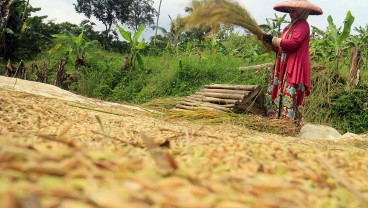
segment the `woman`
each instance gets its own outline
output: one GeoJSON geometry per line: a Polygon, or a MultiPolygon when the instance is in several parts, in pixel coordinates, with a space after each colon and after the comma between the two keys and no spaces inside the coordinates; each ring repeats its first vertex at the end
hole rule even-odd
{"type": "Polygon", "coordinates": [[[285,2],[277,4],[274,8],[277,11],[289,13],[292,22],[283,30],[280,38],[269,35],[262,36],[263,41],[273,44],[277,51],[277,57],[275,61],[275,67],[271,82],[266,94],[266,99],[267,115],[271,118],[279,118],[293,121],[296,126],[302,125],[302,116],[301,111],[304,105],[305,96],[308,96],[310,92],[310,61],[309,52],[310,28],[307,19],[309,15],[322,15],[322,9],[305,0],[290,0],[285,2]]]}

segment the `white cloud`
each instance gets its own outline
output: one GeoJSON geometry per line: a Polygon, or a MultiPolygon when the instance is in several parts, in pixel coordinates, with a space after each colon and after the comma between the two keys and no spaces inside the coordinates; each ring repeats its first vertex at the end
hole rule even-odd
{"type": "Polygon", "coordinates": [[[58,23],[64,22],[68,22],[76,24],[80,23],[82,19],[85,19],[84,15],[76,13],[74,9],[73,3],[75,3],[75,0],[62,0],[54,1],[50,4],[50,0],[33,0],[35,1],[30,1],[30,4],[34,7],[40,7],[41,11],[35,13],[35,15],[41,16],[42,15],[46,15],[50,18],[47,19],[53,20],[58,23]]]}
{"type": "MultiPolygon", "coordinates": [[[[323,8],[324,14],[320,16],[311,16],[308,20],[310,24],[324,30],[328,25],[327,18],[330,14],[333,17],[334,21],[337,26],[343,26],[343,22],[345,18],[347,11],[351,11],[353,16],[355,16],[355,21],[353,26],[364,26],[368,24],[368,19],[366,13],[366,8],[368,8],[368,0],[355,0],[351,1],[343,0],[311,0],[311,2],[323,8]]],[[[48,15],[50,19],[54,19],[57,23],[67,21],[76,24],[80,24],[81,20],[86,19],[83,14],[77,14],[73,5],[77,0],[54,0],[50,4],[51,0],[34,0],[30,3],[35,7],[41,7],[42,10],[35,15],[48,15]]],[[[275,4],[282,1],[274,0],[242,0],[238,2],[247,9],[259,24],[265,23],[265,19],[274,17],[275,12],[279,17],[282,13],[277,12],[272,9],[275,4]]],[[[175,19],[178,15],[185,16],[186,14],[184,10],[186,6],[190,5],[191,0],[162,0],[161,11],[159,26],[169,29],[170,21],[168,15],[175,19]]],[[[92,20],[98,25],[95,29],[99,30],[103,30],[104,26],[93,18],[92,20]]],[[[158,10],[159,0],[155,0],[154,8],[158,10]]],[[[147,31],[145,37],[147,38],[154,33],[151,31],[147,31]]]]}

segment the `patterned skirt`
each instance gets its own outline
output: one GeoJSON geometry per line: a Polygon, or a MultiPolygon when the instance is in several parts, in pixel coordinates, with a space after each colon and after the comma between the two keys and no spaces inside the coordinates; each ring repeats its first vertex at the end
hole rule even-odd
{"type": "Polygon", "coordinates": [[[271,84],[270,84],[265,96],[265,102],[267,110],[267,116],[270,118],[275,118],[289,120],[293,122],[297,127],[303,125],[303,121],[302,110],[304,106],[305,95],[306,91],[304,84],[297,84],[289,83],[284,79],[280,83],[276,76],[274,79],[271,84]]]}

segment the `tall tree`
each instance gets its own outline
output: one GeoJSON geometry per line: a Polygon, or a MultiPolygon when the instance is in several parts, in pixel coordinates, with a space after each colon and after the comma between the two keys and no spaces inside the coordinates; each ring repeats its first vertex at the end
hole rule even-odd
{"type": "Polygon", "coordinates": [[[26,10],[27,6],[28,6],[28,2],[21,0],[2,0],[0,3],[1,12],[0,10],[0,55],[5,61],[9,58],[11,58],[19,42],[19,38],[24,22],[29,14],[26,10]]]}
{"type": "Polygon", "coordinates": [[[105,33],[107,37],[110,32],[113,22],[116,20],[123,24],[127,21],[130,13],[129,9],[132,2],[131,0],[77,0],[77,4],[74,4],[75,10],[79,13],[83,13],[86,17],[90,18],[93,16],[103,23],[105,27],[105,33]]]}
{"type": "Polygon", "coordinates": [[[131,5],[129,10],[130,10],[129,16],[127,21],[126,24],[129,28],[135,31],[137,31],[140,25],[145,24],[143,25],[149,26],[153,26],[154,24],[154,18],[157,14],[156,10],[152,7],[153,1],[154,0],[134,0],[131,5]]]}
{"type": "Polygon", "coordinates": [[[155,46],[156,44],[156,39],[157,35],[158,27],[159,18],[161,9],[162,0],[160,0],[159,5],[157,16],[155,29],[154,44],[155,46]]]}

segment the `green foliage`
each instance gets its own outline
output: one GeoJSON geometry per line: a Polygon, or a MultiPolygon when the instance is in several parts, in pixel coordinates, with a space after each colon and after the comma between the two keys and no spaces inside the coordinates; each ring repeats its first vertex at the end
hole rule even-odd
{"type": "Polygon", "coordinates": [[[234,34],[229,35],[227,39],[222,41],[222,45],[225,47],[228,54],[224,55],[235,56],[247,60],[247,65],[257,64],[260,63],[273,62],[274,60],[274,56],[270,53],[265,53],[267,52],[265,48],[258,40],[255,36],[251,35],[241,35],[236,33],[232,33],[234,34]]]}
{"type": "Polygon", "coordinates": [[[282,23],[287,23],[286,18],[287,14],[284,15],[280,17],[276,14],[274,14],[274,19],[270,18],[267,18],[266,20],[267,24],[265,25],[260,25],[263,30],[264,30],[268,33],[274,36],[275,36],[279,37],[281,34],[281,27],[282,23]]]}
{"type": "Polygon", "coordinates": [[[219,53],[209,53],[203,53],[201,57],[194,55],[183,55],[173,56],[166,54],[159,57],[145,57],[147,65],[146,70],[136,70],[129,73],[124,77],[118,87],[114,89],[114,100],[125,100],[139,103],[148,101],[153,98],[159,98],[171,96],[186,96],[200,89],[206,84],[217,83],[240,84],[257,84],[264,83],[265,74],[255,74],[253,70],[243,73],[239,72],[238,67],[246,65],[242,59],[235,57],[229,57],[219,53]]]}
{"type": "Polygon", "coordinates": [[[104,51],[99,48],[93,48],[94,53],[88,53],[86,59],[90,60],[89,63],[89,68],[83,67],[80,70],[80,76],[78,83],[78,87],[77,91],[81,94],[91,97],[109,100],[113,99],[112,98],[113,89],[121,82],[121,76],[120,69],[122,64],[121,59],[121,54],[111,53],[104,51]]]}
{"type": "Polygon", "coordinates": [[[308,122],[317,123],[322,124],[329,123],[330,107],[329,108],[330,101],[331,103],[330,99],[332,92],[330,91],[338,89],[333,85],[331,77],[332,78],[334,77],[328,68],[323,65],[312,65],[311,70],[311,87],[312,85],[311,94],[306,98],[306,102],[304,112],[304,119],[308,122]]]}
{"type": "Polygon", "coordinates": [[[112,96],[114,97],[110,98],[115,101],[127,101],[137,103],[142,102],[142,100],[146,100],[145,101],[149,99],[149,97],[142,98],[141,92],[146,88],[148,88],[151,86],[147,85],[147,78],[148,78],[145,73],[139,70],[134,70],[127,74],[123,77],[122,78],[119,84],[114,88],[112,96]]]}
{"type": "Polygon", "coordinates": [[[23,26],[26,18],[31,15],[24,11],[28,5],[26,1],[22,0],[15,0],[9,1],[0,1],[0,6],[1,10],[0,15],[0,56],[4,58],[5,60],[12,59],[14,60],[13,56],[19,47],[20,44],[19,37],[24,30],[23,26]]]}
{"type": "Polygon", "coordinates": [[[129,11],[129,16],[127,21],[126,24],[129,28],[135,31],[137,31],[140,25],[144,24],[145,25],[149,26],[153,26],[154,22],[154,18],[156,15],[156,11],[152,6],[154,2],[153,0],[139,0],[137,1],[132,1],[129,11]]]}
{"type": "Polygon", "coordinates": [[[349,10],[344,21],[344,27],[342,31],[334,24],[333,19],[331,15],[328,16],[328,21],[329,25],[326,32],[321,31],[316,28],[313,29],[313,33],[318,33],[321,38],[315,40],[311,42],[312,50],[312,58],[318,56],[322,57],[326,61],[334,61],[334,68],[333,66],[334,71],[338,71],[340,60],[344,59],[342,53],[346,46],[345,40],[350,36],[351,27],[355,19],[349,10]]]}
{"type": "Polygon", "coordinates": [[[102,99],[106,99],[107,95],[111,93],[110,87],[107,85],[109,78],[107,75],[106,70],[92,70],[94,71],[87,70],[83,70],[82,68],[82,75],[79,81],[79,89],[80,93],[89,97],[92,97],[102,99]]]}
{"type": "Polygon", "coordinates": [[[323,124],[327,124],[332,126],[341,132],[364,133],[368,132],[368,92],[366,88],[347,91],[345,85],[343,78],[335,72],[333,72],[322,65],[314,65],[312,72],[312,92],[306,99],[306,105],[304,113],[306,122],[309,122],[323,124]]]}
{"type": "Polygon", "coordinates": [[[14,54],[13,59],[18,60],[22,59],[25,60],[33,59],[40,53],[48,48],[48,45],[52,44],[51,36],[50,32],[53,28],[49,25],[43,23],[43,20],[47,17],[40,17],[37,16],[33,17],[29,17],[23,25],[22,31],[19,37],[19,47],[14,54]]]}
{"type": "Polygon", "coordinates": [[[344,27],[342,32],[339,31],[339,30],[333,22],[332,16],[330,14],[328,17],[328,21],[329,25],[328,28],[330,32],[329,35],[330,39],[335,47],[336,50],[338,50],[343,41],[347,39],[350,34],[351,28],[352,25],[355,19],[352,15],[350,11],[348,11],[347,15],[344,21],[344,27]]]}
{"type": "Polygon", "coordinates": [[[345,91],[337,93],[332,96],[331,109],[332,124],[340,130],[345,132],[364,133],[368,132],[368,89],[356,89],[351,91],[345,91]]]}
{"type": "Polygon", "coordinates": [[[144,69],[144,62],[140,53],[140,51],[144,49],[146,47],[146,43],[144,39],[141,41],[139,41],[139,39],[144,31],[145,27],[145,25],[141,24],[143,25],[140,25],[137,31],[134,35],[129,31],[125,30],[121,27],[117,25],[119,31],[123,38],[129,42],[130,44],[130,52],[131,54],[130,63],[132,66],[134,70],[135,67],[135,63],[138,62],[138,64],[139,68],[144,69]]]}
{"type": "Polygon", "coordinates": [[[91,41],[87,41],[83,36],[84,34],[83,30],[78,36],[73,35],[75,34],[69,33],[68,35],[62,34],[56,34],[51,36],[55,38],[57,43],[54,47],[49,50],[49,54],[55,53],[56,51],[61,49],[63,54],[62,58],[66,57],[66,61],[72,57],[72,53],[75,57],[74,66],[76,70],[80,69],[83,66],[88,66],[88,65],[85,59],[86,51],[86,49],[93,46],[93,45],[98,43],[99,42],[95,40],[91,41]]]}
{"type": "Polygon", "coordinates": [[[93,44],[97,44],[97,41],[88,41],[82,37],[84,33],[83,31],[77,36],[73,35],[75,34],[69,33],[68,35],[62,34],[55,34],[51,36],[58,39],[56,42],[65,41],[73,44],[70,45],[65,47],[62,47],[62,44],[58,43],[60,44],[55,45],[55,47],[50,50],[50,53],[54,52],[54,51],[60,49],[58,48],[63,48],[65,54],[69,55],[74,52],[77,57],[77,59],[84,59],[86,49],[92,45],[93,44]]]}
{"type": "Polygon", "coordinates": [[[361,58],[360,69],[362,70],[366,70],[367,75],[368,73],[368,28],[368,24],[365,28],[360,26],[353,29],[359,34],[350,36],[349,37],[347,41],[348,42],[348,46],[353,48],[357,48],[360,50],[361,54],[361,58]]]}
{"type": "Polygon", "coordinates": [[[95,17],[105,25],[105,36],[107,36],[110,32],[112,24],[117,21],[123,24],[127,21],[130,11],[130,6],[133,1],[123,0],[108,0],[104,1],[86,0],[77,0],[77,4],[74,4],[75,10],[79,13],[83,13],[87,18],[95,17]]]}

